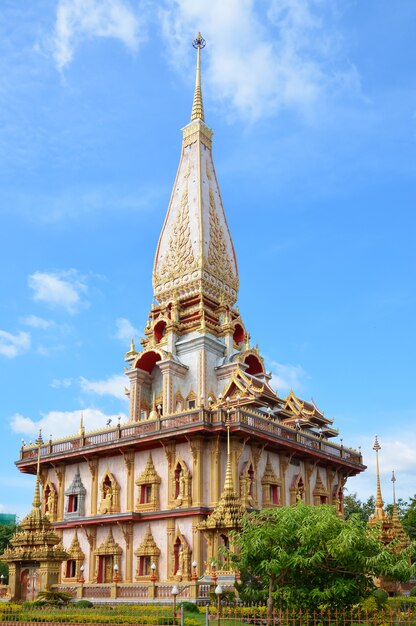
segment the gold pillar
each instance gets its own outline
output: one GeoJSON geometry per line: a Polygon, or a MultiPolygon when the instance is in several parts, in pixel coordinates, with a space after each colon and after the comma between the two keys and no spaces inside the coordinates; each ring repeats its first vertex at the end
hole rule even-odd
{"type": "Polygon", "coordinates": [[[64,516],[64,501],[65,495],[64,497],[65,485],[65,463],[59,463],[55,468],[55,470],[58,482],[58,491],[57,514],[57,521],[62,521],[64,516]]]}
{"type": "Polygon", "coordinates": [[[98,457],[93,457],[88,460],[88,464],[91,475],[91,496],[90,509],[93,516],[97,514],[97,509],[98,487],[98,457]]]}
{"type": "Polygon", "coordinates": [[[83,527],[90,549],[88,563],[89,563],[88,582],[90,583],[94,581],[95,569],[95,563],[96,553],[95,555],[96,547],[96,543],[97,531],[96,527],[92,527],[89,529],[83,527]]]}
{"type": "Polygon", "coordinates": [[[219,436],[218,436],[210,440],[210,506],[216,506],[219,500],[219,483],[220,479],[219,474],[219,463],[220,441],[219,436]]]}
{"type": "Polygon", "coordinates": [[[175,534],[175,521],[172,517],[167,520],[167,535],[166,558],[166,580],[172,580],[171,570],[173,567],[172,561],[173,545],[175,534]]]}
{"type": "Polygon", "coordinates": [[[124,581],[127,583],[131,583],[133,580],[133,526],[130,522],[125,525],[119,524],[122,531],[125,542],[125,570],[124,581]]]}
{"type": "MultiPolygon", "coordinates": [[[[202,531],[197,528],[204,520],[204,516],[198,515],[195,520],[193,526],[193,540],[192,557],[192,561],[196,561],[197,565],[196,571],[198,576],[200,576],[204,573],[203,554],[203,535],[202,531]]],[[[191,567],[192,575],[193,573],[193,568],[191,567]]]]}
{"type": "Polygon", "coordinates": [[[189,441],[192,453],[193,461],[192,484],[192,504],[195,506],[201,506],[203,503],[203,485],[204,463],[204,439],[199,437],[189,441]]]}
{"type": "Polygon", "coordinates": [[[134,510],[134,463],[135,455],[134,450],[129,450],[123,453],[127,476],[126,485],[126,511],[131,512],[134,510]]]}

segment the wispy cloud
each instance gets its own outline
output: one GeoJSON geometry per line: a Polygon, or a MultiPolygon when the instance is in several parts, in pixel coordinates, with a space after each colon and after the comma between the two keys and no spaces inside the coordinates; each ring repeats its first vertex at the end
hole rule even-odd
{"type": "Polygon", "coordinates": [[[171,60],[179,69],[187,66],[186,60],[189,41],[201,27],[209,45],[203,60],[210,68],[204,75],[204,79],[218,99],[230,101],[234,110],[246,117],[253,119],[272,114],[280,108],[294,108],[306,111],[319,100],[322,95],[332,90],[345,89],[351,91],[359,90],[359,80],[356,68],[351,66],[344,58],[341,39],[336,30],[334,4],[328,0],[269,0],[263,3],[264,13],[259,12],[259,5],[252,0],[199,0],[165,0],[164,6],[160,11],[160,17],[171,60]]]}
{"type": "Polygon", "coordinates": [[[13,358],[25,352],[30,348],[31,342],[31,338],[29,333],[21,331],[15,334],[0,329],[0,354],[8,358],[13,358]]]}
{"type": "Polygon", "coordinates": [[[52,435],[53,438],[57,438],[76,434],[79,430],[81,415],[82,414],[84,423],[86,430],[95,430],[105,427],[109,418],[116,424],[119,415],[124,421],[126,418],[125,414],[108,415],[97,409],[84,409],[73,411],[53,411],[49,412],[36,421],[28,417],[18,413],[14,414],[10,419],[10,424],[13,431],[28,437],[37,435],[42,428],[44,439],[52,435]]]}
{"type": "Polygon", "coordinates": [[[72,269],[67,271],[51,273],[41,272],[36,272],[28,277],[29,286],[34,292],[33,297],[35,301],[44,303],[53,307],[60,308],[64,308],[69,314],[74,314],[79,310],[80,306],[84,306],[88,303],[81,297],[87,293],[88,289],[85,283],[85,278],[80,276],[76,270],[72,269]]]}
{"type": "Polygon", "coordinates": [[[72,386],[73,382],[71,378],[66,378],[62,379],[53,379],[50,384],[51,387],[56,389],[63,388],[68,388],[72,386]]]}
{"type": "Polygon", "coordinates": [[[21,319],[22,323],[30,327],[38,329],[47,329],[55,326],[55,322],[51,320],[47,320],[43,318],[34,315],[30,315],[21,319]]]}
{"type": "Polygon", "coordinates": [[[132,52],[136,51],[140,43],[144,38],[144,25],[137,12],[130,3],[125,0],[60,0],[58,4],[53,42],[53,53],[57,67],[60,71],[72,61],[77,47],[85,40],[93,38],[112,38],[120,41],[132,52]]]}
{"type": "Polygon", "coordinates": [[[126,318],[118,318],[116,321],[116,331],[114,337],[124,343],[131,341],[133,337],[137,338],[140,334],[138,329],[126,318]]]}
{"type": "Polygon", "coordinates": [[[292,387],[296,391],[301,391],[305,380],[308,377],[301,365],[284,364],[274,361],[267,361],[267,365],[271,370],[272,375],[271,386],[276,389],[280,395],[289,392],[292,387]]]}
{"type": "Polygon", "coordinates": [[[80,380],[81,389],[85,392],[92,393],[102,396],[105,395],[109,395],[119,399],[126,400],[124,389],[128,380],[123,374],[117,374],[106,379],[95,381],[91,381],[81,376],[80,380]]]}

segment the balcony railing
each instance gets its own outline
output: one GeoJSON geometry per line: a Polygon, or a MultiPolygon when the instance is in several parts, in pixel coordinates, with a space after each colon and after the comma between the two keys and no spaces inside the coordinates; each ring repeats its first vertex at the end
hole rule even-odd
{"type": "MultiPolygon", "coordinates": [[[[232,432],[240,428],[249,433],[255,434],[260,437],[266,435],[282,445],[286,445],[290,442],[312,452],[317,452],[349,462],[358,464],[362,464],[361,454],[357,451],[332,442],[309,431],[295,428],[268,416],[262,411],[239,407],[234,407],[227,410],[211,410],[203,408],[192,410],[154,419],[125,424],[95,432],[80,434],[59,440],[51,440],[40,445],[40,454],[41,458],[74,452],[82,449],[83,453],[101,446],[119,444],[130,445],[140,440],[153,436],[157,433],[182,430],[188,432],[193,429],[204,429],[211,430],[219,428],[225,428],[228,417],[232,432]]],[[[19,465],[26,461],[33,461],[38,455],[38,445],[21,447],[19,465]]]]}

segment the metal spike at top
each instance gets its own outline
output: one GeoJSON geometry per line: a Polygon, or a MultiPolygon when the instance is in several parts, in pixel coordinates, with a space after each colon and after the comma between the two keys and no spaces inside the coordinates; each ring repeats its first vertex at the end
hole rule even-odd
{"type": "Polygon", "coordinates": [[[199,119],[204,121],[204,113],[202,96],[201,83],[200,58],[200,50],[205,47],[206,43],[200,32],[196,37],[193,42],[193,46],[197,51],[197,56],[196,79],[194,96],[191,117],[191,121],[199,119]]]}
{"type": "Polygon", "coordinates": [[[381,448],[381,447],[378,441],[378,439],[377,435],[375,435],[375,439],[373,447],[373,451],[374,449],[377,453],[381,448]]]}
{"type": "Polygon", "coordinates": [[[396,505],[396,499],[395,484],[396,480],[397,480],[395,476],[394,469],[392,472],[392,476],[391,481],[393,484],[393,500],[394,508],[396,505]]]}

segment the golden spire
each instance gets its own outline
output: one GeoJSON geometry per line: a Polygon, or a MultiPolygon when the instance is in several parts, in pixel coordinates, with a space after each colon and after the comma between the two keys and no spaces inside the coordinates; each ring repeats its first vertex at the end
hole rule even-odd
{"type": "Polygon", "coordinates": [[[377,435],[376,434],[373,449],[376,453],[376,469],[377,481],[376,504],[376,509],[382,510],[383,506],[383,502],[381,492],[380,480],[379,463],[378,453],[381,447],[378,441],[377,435]]]}
{"type": "Polygon", "coordinates": [[[195,89],[192,109],[191,118],[191,122],[198,119],[204,122],[204,113],[202,96],[201,83],[200,60],[200,50],[205,47],[206,43],[201,34],[199,32],[193,43],[193,47],[197,49],[197,56],[196,79],[195,89]]]}
{"type": "Polygon", "coordinates": [[[40,443],[38,446],[37,473],[36,474],[36,481],[35,485],[34,498],[32,503],[33,509],[39,509],[41,505],[40,492],[40,443]]]}
{"type": "Polygon", "coordinates": [[[234,489],[232,475],[231,459],[230,446],[230,416],[228,412],[226,421],[227,433],[227,459],[226,472],[224,486],[224,493],[233,493],[234,489]]]}
{"type": "Polygon", "coordinates": [[[83,420],[83,411],[81,411],[80,422],[79,435],[84,437],[85,431],[83,420]]]}

